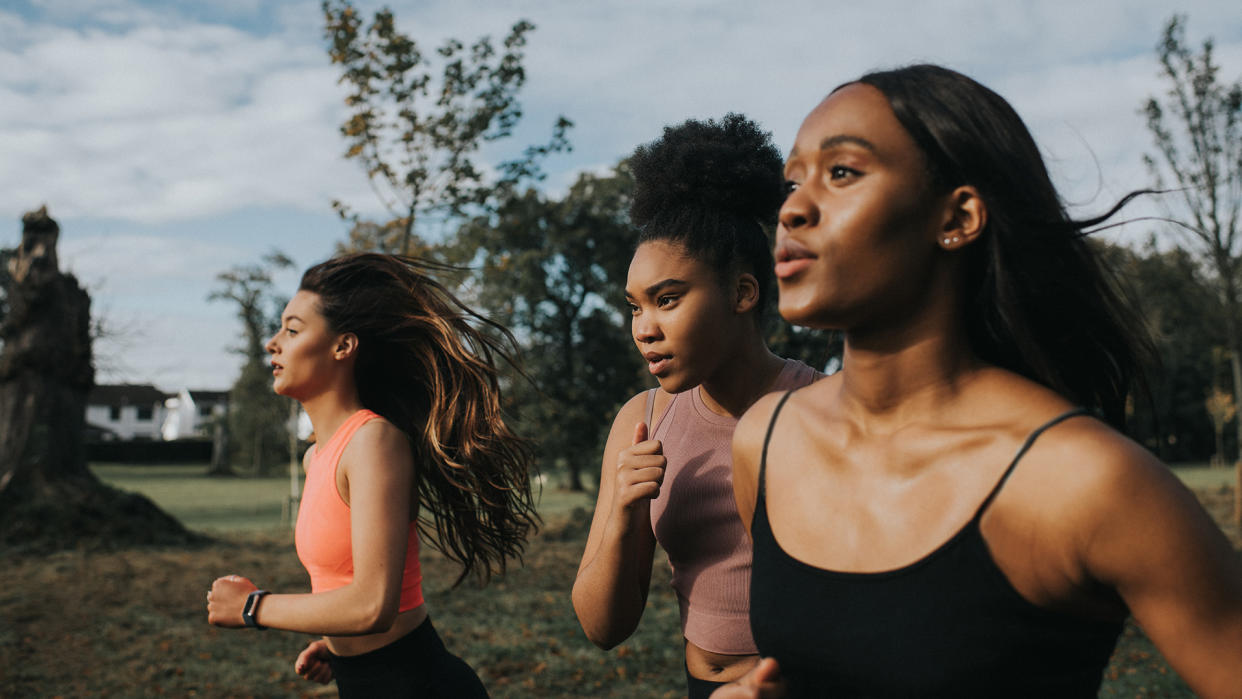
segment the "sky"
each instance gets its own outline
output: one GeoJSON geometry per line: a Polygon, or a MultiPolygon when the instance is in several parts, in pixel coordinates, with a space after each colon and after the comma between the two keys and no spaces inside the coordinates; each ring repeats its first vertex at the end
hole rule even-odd
{"type": "MultiPolygon", "coordinates": [[[[96,345],[98,383],[151,383],[170,393],[182,388],[226,389],[237,376],[240,327],[233,307],[207,299],[220,272],[279,248],[302,269],[331,255],[348,230],[330,206],[338,198],[365,216],[384,217],[358,163],[343,159],[344,92],[327,57],[319,0],[164,0],[5,0],[0,3],[0,248],[19,242],[21,214],[45,204],[61,226],[60,260],[85,285],[108,332],[96,345]]],[[[749,0],[540,0],[398,0],[389,3],[399,27],[429,49],[454,36],[467,42],[485,34],[499,40],[518,18],[535,23],[527,44],[523,118],[510,147],[546,141],[558,114],[573,120],[573,152],[548,159],[543,189],[562,193],[582,171],[605,171],[639,144],[656,138],[664,125],[740,111],[772,131],[775,144],[787,152],[803,116],[832,88],[869,70],[930,61],[965,72],[1007,97],[1030,127],[1073,214],[1102,212],[1128,191],[1151,184],[1141,158],[1152,146],[1138,109],[1148,96],[1163,94],[1154,49],[1171,11],[1167,2],[1140,0],[1009,2],[970,0],[845,3],[824,0],[760,3],[749,0]]],[[[1212,36],[1225,81],[1242,78],[1242,15],[1223,0],[1179,2],[1192,46],[1212,36]]],[[[1153,223],[1138,222],[1106,234],[1124,243],[1171,235],[1153,223]]],[[[1157,203],[1141,203],[1127,211],[1132,218],[1163,213],[1157,203]]],[[[279,292],[294,292],[298,270],[276,277],[279,292]]],[[[356,4],[368,17],[381,4],[362,0],[356,4]]]]}

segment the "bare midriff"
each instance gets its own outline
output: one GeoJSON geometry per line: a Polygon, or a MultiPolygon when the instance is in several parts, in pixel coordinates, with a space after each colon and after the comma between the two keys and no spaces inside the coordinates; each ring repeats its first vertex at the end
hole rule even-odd
{"type": "Polygon", "coordinates": [[[359,636],[326,636],[327,646],[337,656],[355,656],[381,648],[403,637],[418,627],[427,617],[426,605],[421,605],[399,613],[391,628],[383,632],[359,636]]]}
{"type": "Polygon", "coordinates": [[[686,653],[686,664],[691,676],[700,679],[716,682],[731,682],[741,677],[759,661],[759,654],[735,655],[717,653],[700,648],[687,640],[685,645],[686,653]]]}

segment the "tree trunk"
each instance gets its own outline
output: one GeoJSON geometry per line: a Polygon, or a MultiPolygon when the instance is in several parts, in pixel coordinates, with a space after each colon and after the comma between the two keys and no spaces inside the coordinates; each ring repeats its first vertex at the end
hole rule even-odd
{"type": "Polygon", "coordinates": [[[211,462],[206,475],[211,476],[231,477],[237,475],[232,468],[229,451],[229,430],[228,409],[226,403],[226,411],[224,415],[217,417],[213,427],[212,442],[213,440],[211,462]]]}
{"type": "Polygon", "coordinates": [[[60,273],[55,249],[60,229],[42,208],[23,217],[23,240],[10,262],[7,289],[9,312],[0,325],[0,337],[4,341],[0,356],[0,545],[36,551],[72,546],[90,539],[111,546],[129,543],[185,543],[197,538],[143,497],[116,491],[99,482],[87,467],[84,436],[86,400],[94,380],[90,334],[89,297],[73,276],[60,273]]]}

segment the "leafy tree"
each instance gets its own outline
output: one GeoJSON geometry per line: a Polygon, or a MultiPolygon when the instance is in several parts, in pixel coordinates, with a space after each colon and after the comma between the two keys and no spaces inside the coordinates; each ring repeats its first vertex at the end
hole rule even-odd
{"type": "Polygon", "coordinates": [[[228,442],[231,446],[230,460],[222,462],[213,461],[212,472],[217,475],[231,474],[230,462],[248,463],[255,472],[266,473],[272,470],[286,458],[285,446],[287,439],[285,423],[288,416],[288,401],[272,392],[270,366],[265,348],[266,339],[280,326],[280,314],[287,300],[274,295],[272,275],[276,270],[293,267],[292,261],[279,252],[272,252],[264,257],[261,263],[235,266],[217,275],[218,286],[207,296],[210,301],[228,301],[236,304],[238,318],[242,324],[242,345],[234,349],[244,357],[244,364],[229,394],[228,442]]]}
{"type": "Polygon", "coordinates": [[[1228,375],[1213,358],[1213,348],[1223,346],[1226,340],[1222,327],[1223,310],[1216,292],[1196,258],[1184,248],[1160,250],[1153,235],[1138,249],[1100,243],[1099,249],[1109,266],[1117,272],[1125,294],[1136,307],[1143,310],[1162,365],[1150,373],[1150,402],[1143,396],[1132,402],[1133,414],[1126,420],[1131,436],[1154,451],[1165,461],[1205,460],[1215,449],[1211,421],[1203,402],[1204,396],[1213,386],[1228,382],[1228,375]]]}
{"type": "Polygon", "coordinates": [[[516,95],[524,83],[523,52],[532,24],[524,20],[515,23],[499,50],[486,35],[468,46],[450,38],[429,57],[413,38],[397,30],[391,10],[381,8],[364,28],[363,18],[348,0],[325,0],[323,7],[330,59],[342,69],[340,81],[350,88],[345,101],[350,113],[341,130],[348,144],[346,157],[360,160],[379,199],[393,218],[384,224],[364,223],[339,201],[333,202],[334,208],[355,226],[345,247],[411,254],[427,249],[416,232],[416,225],[428,218],[445,222],[493,205],[507,196],[523,181],[541,177],[537,162],[549,153],[569,148],[565,134],[572,124],[562,116],[556,123],[549,144],[527,147],[521,157],[500,164],[494,177],[476,161],[482,145],[509,137],[523,114],[516,95]]]}
{"type": "MultiPolygon", "coordinates": [[[[1239,213],[1242,208],[1242,79],[1227,83],[1219,79],[1211,38],[1204,40],[1200,53],[1194,53],[1185,41],[1184,16],[1174,15],[1167,24],[1157,50],[1163,74],[1170,87],[1163,98],[1149,98],[1144,109],[1157,152],[1144,158],[1158,187],[1165,187],[1170,177],[1178,192],[1180,213],[1186,217],[1181,226],[1197,255],[1214,273],[1213,280],[1224,307],[1224,326],[1231,369],[1235,404],[1242,404],[1242,328],[1238,327],[1242,303],[1239,273],[1242,262],[1239,213]]],[[[1242,525],[1242,459],[1237,463],[1238,483],[1235,502],[1235,520],[1242,525]]],[[[1242,444],[1242,421],[1237,422],[1237,437],[1242,444]]]]}
{"type": "Polygon", "coordinates": [[[543,468],[568,469],[570,489],[582,490],[581,467],[597,463],[609,424],[620,403],[645,386],[640,358],[633,350],[624,312],[624,283],[637,235],[626,221],[631,178],[623,163],[606,177],[583,173],[559,202],[530,189],[505,201],[493,215],[478,217],[463,225],[447,254],[458,263],[473,263],[473,273],[464,287],[471,300],[514,331],[523,345],[524,368],[530,380],[514,378],[507,388],[518,411],[519,427],[538,442],[543,468]]]}

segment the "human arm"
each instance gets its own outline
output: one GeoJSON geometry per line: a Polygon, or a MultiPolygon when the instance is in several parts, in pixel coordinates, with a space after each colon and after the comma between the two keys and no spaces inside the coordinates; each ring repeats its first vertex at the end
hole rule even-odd
{"type": "Polygon", "coordinates": [[[650,518],[650,500],[658,494],[666,463],[658,441],[649,440],[644,419],[645,394],[638,394],[620,410],[611,428],[602,463],[597,501],[586,545],[572,592],[572,600],[576,614],[588,638],[598,646],[608,649],[620,643],[636,629],[644,608],[649,590],[655,544],[650,518]]]}
{"type": "Polygon", "coordinates": [[[1088,514],[1079,550],[1088,575],[1117,591],[1141,627],[1172,666],[1200,697],[1242,697],[1242,560],[1189,491],[1149,453],[1129,441],[1119,438],[1102,443],[1091,455],[1106,464],[1097,483],[1088,490],[1094,500],[1081,509],[1088,514]]]}
{"type": "MultiPolygon", "coordinates": [[[[372,420],[359,429],[342,455],[338,471],[338,487],[350,506],[351,545],[354,569],[352,582],[338,589],[312,594],[269,594],[262,599],[254,616],[265,627],[324,635],[345,636],[377,633],[389,629],[397,615],[408,538],[413,478],[412,458],[408,442],[402,432],[384,420],[372,420]]],[[[214,581],[208,622],[221,626],[236,627],[242,625],[241,611],[247,594],[255,588],[248,579],[232,580],[227,577],[214,581]]]]}

